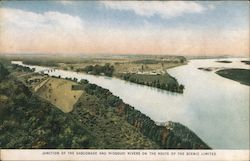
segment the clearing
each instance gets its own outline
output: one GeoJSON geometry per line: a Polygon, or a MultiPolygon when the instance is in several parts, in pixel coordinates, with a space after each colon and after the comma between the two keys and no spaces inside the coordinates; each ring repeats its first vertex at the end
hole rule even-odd
{"type": "Polygon", "coordinates": [[[81,90],[72,90],[72,85],[76,85],[77,83],[70,81],[61,79],[53,78],[48,78],[44,84],[38,89],[36,93],[42,98],[48,101],[52,104],[54,105],[64,112],[67,113],[73,110],[74,103],[75,104],[78,100],[81,95],[82,95],[83,91],[81,90]]]}

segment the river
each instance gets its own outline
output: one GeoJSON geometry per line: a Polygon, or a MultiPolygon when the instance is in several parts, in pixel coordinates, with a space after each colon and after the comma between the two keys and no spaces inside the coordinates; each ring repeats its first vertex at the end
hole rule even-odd
{"type": "MultiPolygon", "coordinates": [[[[249,65],[239,62],[243,59],[232,58],[230,59],[222,59],[234,61],[231,63],[220,63],[216,62],[217,59],[202,59],[190,60],[187,65],[176,67],[168,70],[169,73],[176,78],[179,82],[185,86],[184,94],[178,94],[169,92],[151,87],[136,84],[124,81],[119,79],[102,76],[97,76],[74,72],[70,71],[58,70],[51,72],[45,72],[52,76],[60,76],[63,78],[68,77],[80,79],[86,79],[91,83],[93,83],[110,90],[113,94],[118,96],[124,101],[147,115],[155,121],[160,122],[172,121],[181,123],[189,128],[193,131],[204,141],[210,146],[215,149],[249,149],[249,86],[243,85],[235,81],[224,78],[211,71],[211,72],[199,70],[196,68],[203,67],[215,67],[240,68],[249,69],[249,65]]],[[[51,68],[29,65],[25,65],[20,62],[14,61],[11,63],[27,66],[35,69],[35,72],[40,72],[51,68]]]]}

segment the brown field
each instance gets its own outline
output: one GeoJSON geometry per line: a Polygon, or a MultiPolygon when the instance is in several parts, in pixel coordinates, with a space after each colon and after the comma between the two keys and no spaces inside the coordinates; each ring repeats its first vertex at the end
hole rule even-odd
{"type": "Polygon", "coordinates": [[[53,78],[48,78],[44,84],[38,89],[36,93],[42,98],[48,101],[52,104],[54,105],[64,112],[67,113],[73,110],[74,103],[75,104],[78,100],[81,95],[82,95],[83,91],[79,90],[71,90],[71,86],[77,84],[74,82],[70,81],[61,79],[53,78]]]}

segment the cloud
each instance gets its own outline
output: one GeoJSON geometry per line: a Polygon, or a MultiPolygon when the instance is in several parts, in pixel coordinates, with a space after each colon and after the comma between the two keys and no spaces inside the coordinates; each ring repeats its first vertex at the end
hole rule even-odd
{"type": "Polygon", "coordinates": [[[63,5],[72,5],[74,3],[72,1],[68,0],[59,0],[61,1],[57,1],[57,2],[62,4],[63,5]]]}
{"type": "Polygon", "coordinates": [[[50,51],[54,49],[58,51],[65,51],[68,47],[68,51],[73,49],[80,41],[79,36],[83,33],[84,29],[84,22],[77,16],[73,16],[68,14],[52,11],[42,13],[38,13],[20,10],[21,9],[0,8],[1,17],[0,26],[1,30],[0,31],[1,36],[0,39],[0,47],[2,50],[19,51],[19,52],[32,50],[35,51],[42,51],[46,52],[50,51]]]}
{"type": "Polygon", "coordinates": [[[137,15],[151,17],[149,16],[158,15],[162,17],[162,18],[166,18],[166,19],[184,15],[184,14],[195,13],[201,13],[208,9],[212,8],[215,6],[211,6],[207,8],[200,4],[196,2],[186,1],[188,2],[180,1],[167,1],[163,2],[159,1],[146,1],[148,2],[142,1],[121,1],[123,2],[115,1],[101,1],[100,3],[104,5],[107,8],[117,10],[132,11],[136,13],[137,15]]]}
{"type": "Polygon", "coordinates": [[[81,19],[77,16],[73,16],[68,14],[52,11],[45,12],[41,14],[38,13],[25,11],[17,9],[5,8],[1,8],[0,11],[2,20],[5,20],[3,21],[2,21],[1,25],[5,25],[6,28],[11,27],[23,28],[27,29],[32,28],[37,30],[41,30],[47,28],[58,28],[71,30],[75,29],[79,29],[83,27],[83,23],[81,19]]]}
{"type": "Polygon", "coordinates": [[[210,4],[208,5],[208,9],[213,10],[217,7],[214,6],[216,5],[210,4]]]}
{"type": "Polygon", "coordinates": [[[26,52],[33,53],[63,53],[67,54],[72,53],[101,53],[124,54],[134,53],[139,54],[176,54],[181,55],[198,54],[221,54],[242,53],[249,54],[249,28],[245,28],[231,29],[223,28],[223,30],[198,28],[185,26],[172,28],[168,27],[163,28],[153,24],[145,25],[139,27],[121,28],[116,26],[100,24],[95,26],[77,16],[73,16],[65,13],[50,11],[42,13],[38,13],[16,9],[6,8],[0,8],[1,17],[0,26],[0,52],[15,53],[22,53],[26,52]]]}

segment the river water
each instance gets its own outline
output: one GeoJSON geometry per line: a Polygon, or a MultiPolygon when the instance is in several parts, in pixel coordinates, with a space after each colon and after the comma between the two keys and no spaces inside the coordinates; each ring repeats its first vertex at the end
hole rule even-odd
{"type": "MultiPolygon", "coordinates": [[[[113,94],[118,96],[124,101],[147,115],[155,121],[160,122],[172,121],[179,122],[186,126],[196,133],[201,139],[214,149],[249,149],[249,86],[243,85],[237,82],[222,77],[213,72],[199,70],[196,68],[203,67],[215,67],[240,68],[249,69],[249,65],[239,62],[243,59],[231,58],[232,63],[220,63],[216,62],[217,59],[204,59],[190,60],[188,64],[170,69],[167,71],[182,84],[184,84],[185,88],[183,95],[169,92],[151,87],[136,84],[124,81],[119,79],[102,76],[96,76],[80,73],[70,71],[58,70],[51,72],[44,71],[52,76],[60,76],[63,78],[68,77],[80,79],[86,79],[91,83],[93,83],[110,90],[113,94]]],[[[14,61],[11,63],[27,66],[35,69],[35,72],[40,72],[51,68],[29,65],[25,65],[20,62],[14,61]]]]}

